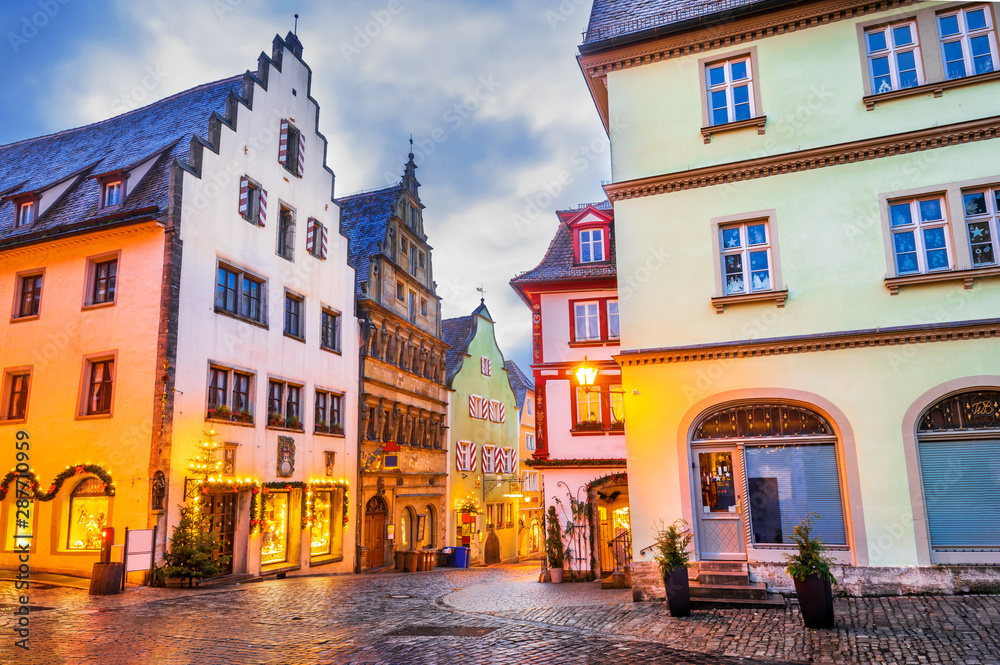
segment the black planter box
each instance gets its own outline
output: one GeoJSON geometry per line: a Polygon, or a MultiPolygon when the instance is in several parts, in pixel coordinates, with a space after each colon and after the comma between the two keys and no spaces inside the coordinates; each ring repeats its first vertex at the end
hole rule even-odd
{"type": "Polygon", "coordinates": [[[670,569],[663,577],[670,614],[674,617],[685,617],[691,615],[690,594],[690,589],[687,566],[670,569]]]}
{"type": "Polygon", "coordinates": [[[806,627],[811,628],[825,629],[834,627],[834,615],[832,587],[831,582],[821,579],[817,573],[809,576],[804,580],[793,580],[799,604],[801,616],[806,627]]]}

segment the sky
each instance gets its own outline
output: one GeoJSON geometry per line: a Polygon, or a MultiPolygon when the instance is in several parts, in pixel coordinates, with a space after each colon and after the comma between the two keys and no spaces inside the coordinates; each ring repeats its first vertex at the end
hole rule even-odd
{"type": "Polygon", "coordinates": [[[590,11],[591,0],[303,0],[296,2],[253,0],[5,0],[0,7],[3,95],[0,104],[0,145],[105,119],[198,85],[254,69],[260,51],[270,53],[272,39],[293,29],[295,12],[305,61],[313,71],[312,95],[320,105],[320,130],[328,140],[327,164],[336,173],[336,196],[395,184],[401,176],[412,134],[425,221],[444,318],[467,315],[478,305],[482,286],[501,350],[525,369],[530,365],[530,312],[509,286],[509,279],[539,263],[558,225],[554,211],[605,199],[601,184],[610,178],[609,142],[575,58],[590,11]]]}

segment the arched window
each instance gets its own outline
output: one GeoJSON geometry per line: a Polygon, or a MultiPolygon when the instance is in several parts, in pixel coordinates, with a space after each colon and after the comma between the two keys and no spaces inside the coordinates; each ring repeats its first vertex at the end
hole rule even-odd
{"type": "Polygon", "coordinates": [[[701,416],[694,429],[691,443],[700,551],[704,558],[738,558],[743,555],[743,543],[752,546],[792,545],[793,528],[810,513],[819,514],[814,533],[828,545],[846,547],[847,541],[838,465],[837,440],[833,427],[824,416],[806,406],[772,403],[725,405],[701,416]]]}
{"type": "Polygon", "coordinates": [[[76,486],[70,496],[68,534],[67,548],[71,550],[99,550],[101,545],[101,530],[106,524],[110,499],[105,493],[104,482],[97,478],[91,477],[85,479],[76,486]]]}
{"type": "Polygon", "coordinates": [[[1000,390],[975,390],[948,396],[929,407],[918,420],[917,441],[924,501],[928,526],[932,563],[994,563],[1000,560],[1000,390]]]}
{"type": "Polygon", "coordinates": [[[434,526],[435,522],[433,506],[427,505],[425,509],[425,520],[423,538],[420,543],[421,547],[433,547],[435,542],[434,535],[434,526]]]}

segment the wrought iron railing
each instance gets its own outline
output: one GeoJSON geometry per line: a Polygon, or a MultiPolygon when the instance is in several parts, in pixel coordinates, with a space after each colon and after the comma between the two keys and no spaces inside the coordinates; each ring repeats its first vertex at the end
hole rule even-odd
{"type": "Polygon", "coordinates": [[[608,545],[612,553],[615,565],[615,572],[619,571],[632,560],[632,543],[630,530],[626,530],[608,542],[608,545]]]}

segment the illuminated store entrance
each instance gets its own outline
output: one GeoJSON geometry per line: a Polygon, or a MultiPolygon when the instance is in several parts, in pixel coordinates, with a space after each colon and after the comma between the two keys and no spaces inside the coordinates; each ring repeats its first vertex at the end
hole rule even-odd
{"type": "Polygon", "coordinates": [[[216,534],[219,546],[212,557],[214,561],[218,561],[220,557],[227,557],[225,564],[221,565],[221,573],[227,573],[232,572],[233,563],[236,509],[238,494],[231,492],[210,492],[205,495],[204,504],[205,530],[216,534]]]}
{"type": "Polygon", "coordinates": [[[848,550],[837,450],[838,441],[832,426],[823,416],[807,407],[782,404],[748,404],[717,408],[702,416],[695,427],[690,446],[692,497],[695,514],[694,527],[699,558],[703,560],[746,560],[767,552],[791,550],[793,529],[807,514],[818,514],[813,533],[827,544],[831,550],[848,550]]]}

